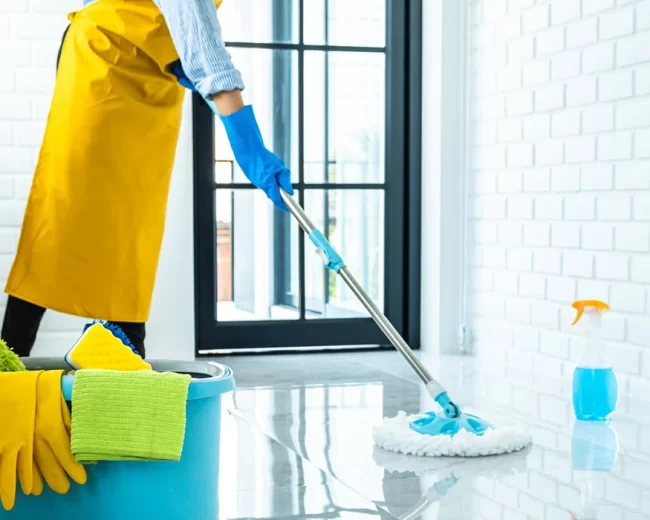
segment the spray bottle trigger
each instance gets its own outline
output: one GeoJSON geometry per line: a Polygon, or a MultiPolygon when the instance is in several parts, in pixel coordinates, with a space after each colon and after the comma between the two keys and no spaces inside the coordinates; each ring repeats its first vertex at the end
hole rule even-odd
{"type": "Polygon", "coordinates": [[[598,300],[581,300],[573,303],[572,306],[577,311],[576,316],[572,324],[572,326],[578,322],[582,316],[586,308],[593,308],[600,314],[610,310],[608,304],[598,300]]]}

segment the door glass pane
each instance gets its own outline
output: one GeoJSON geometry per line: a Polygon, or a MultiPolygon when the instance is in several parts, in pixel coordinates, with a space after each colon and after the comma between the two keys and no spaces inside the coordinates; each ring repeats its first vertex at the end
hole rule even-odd
{"type": "MultiPolygon", "coordinates": [[[[384,296],[384,190],[343,190],[310,190],[305,193],[305,208],[316,226],[323,232],[344,259],[350,271],[358,280],[378,306],[383,309],[384,296]]],[[[367,312],[355,296],[338,275],[325,269],[311,242],[306,242],[305,257],[305,275],[306,315],[308,319],[368,317],[367,312]]]]}
{"type": "Polygon", "coordinates": [[[217,321],[243,321],[299,319],[298,243],[298,230],[290,221],[289,215],[276,209],[261,190],[254,189],[216,189],[217,263],[217,321]]]}
{"type": "MultiPolygon", "coordinates": [[[[243,74],[246,88],[243,92],[244,101],[254,107],[255,115],[267,148],[271,150],[283,160],[292,173],[292,182],[298,182],[298,142],[299,130],[298,103],[297,52],[293,51],[236,48],[231,50],[234,62],[243,74]]],[[[222,122],[217,118],[215,126],[217,173],[217,182],[225,182],[248,183],[247,179],[237,164],[233,162],[234,157],[222,122]],[[219,162],[231,162],[232,171],[226,176],[225,165],[220,173],[219,162]]],[[[237,3],[232,1],[223,3],[237,3]]]]}
{"type": "MultiPolygon", "coordinates": [[[[218,11],[218,16],[222,30],[223,37],[226,42],[276,43],[294,43],[298,41],[299,25],[299,0],[224,0],[218,11]]],[[[307,4],[313,0],[307,0],[307,4]]]]}
{"type": "Polygon", "coordinates": [[[379,53],[321,52],[305,52],[305,126],[304,133],[305,183],[381,183],[384,179],[385,116],[385,56],[379,53]],[[325,170],[325,159],[328,155],[328,166],[325,170]]]}
{"type": "Polygon", "coordinates": [[[306,44],[318,44],[383,47],[385,43],[386,23],[386,0],[305,0],[304,39],[306,44]]]}

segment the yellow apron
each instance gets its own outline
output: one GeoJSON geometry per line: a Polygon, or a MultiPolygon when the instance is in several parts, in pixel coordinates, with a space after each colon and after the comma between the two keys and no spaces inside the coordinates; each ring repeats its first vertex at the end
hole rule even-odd
{"type": "Polygon", "coordinates": [[[162,15],[152,0],[100,0],[69,16],[71,24],[63,46],[51,108],[27,206],[17,253],[6,287],[8,294],[46,308],[78,316],[127,322],[145,322],[148,318],[162,240],[170,180],[180,126],[184,90],[166,69],[178,56],[162,15]]]}

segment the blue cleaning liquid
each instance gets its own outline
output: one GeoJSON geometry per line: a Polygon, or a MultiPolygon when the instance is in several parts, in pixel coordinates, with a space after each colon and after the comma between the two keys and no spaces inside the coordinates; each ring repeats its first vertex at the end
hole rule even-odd
{"type": "Polygon", "coordinates": [[[605,421],[616,408],[618,397],[618,387],[616,378],[612,368],[583,368],[579,367],[575,369],[573,381],[573,400],[576,417],[580,420],[605,421]]]}

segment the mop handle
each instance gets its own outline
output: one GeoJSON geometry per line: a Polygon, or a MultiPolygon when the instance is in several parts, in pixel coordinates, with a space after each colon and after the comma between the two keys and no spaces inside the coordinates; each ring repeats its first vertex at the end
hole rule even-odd
{"type": "Polygon", "coordinates": [[[434,398],[445,392],[444,388],[434,379],[426,368],[416,356],[410,347],[346,267],[342,259],[323,235],[314,225],[304,210],[296,200],[280,188],[282,198],[290,212],[296,219],[300,226],[317,248],[327,268],[337,272],[370,314],[373,319],[392,344],[403,356],[434,398]]]}

